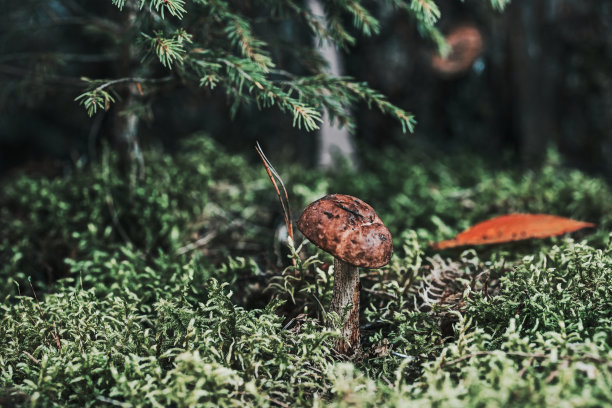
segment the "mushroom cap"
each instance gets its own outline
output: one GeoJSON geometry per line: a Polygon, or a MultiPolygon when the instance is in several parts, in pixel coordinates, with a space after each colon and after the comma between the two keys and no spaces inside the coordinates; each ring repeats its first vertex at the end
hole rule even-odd
{"type": "Polygon", "coordinates": [[[339,194],[330,194],[312,203],[306,207],[297,223],[298,229],[314,244],[340,260],[359,267],[374,268],[386,265],[390,260],[392,252],[392,236],[372,207],[358,198],[349,195],[339,194]]]}
{"type": "Polygon", "coordinates": [[[465,72],[470,68],[482,53],[484,47],[481,33],[475,26],[469,25],[462,25],[452,30],[445,38],[448,44],[452,48],[450,53],[445,59],[436,54],[432,57],[431,64],[435,71],[442,75],[449,77],[465,72]]]}

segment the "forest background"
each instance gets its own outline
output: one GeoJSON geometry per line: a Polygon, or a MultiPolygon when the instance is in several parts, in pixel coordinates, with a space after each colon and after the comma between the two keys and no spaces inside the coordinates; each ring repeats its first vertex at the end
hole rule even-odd
{"type": "MultiPolygon", "coordinates": [[[[470,69],[457,75],[441,75],[432,68],[431,60],[437,49],[435,42],[419,33],[418,21],[405,12],[395,12],[390,5],[373,8],[379,22],[377,34],[366,36],[349,27],[353,41],[340,50],[345,74],[388,96],[390,102],[412,114],[418,122],[414,135],[405,135],[399,123],[362,103],[352,107],[357,148],[363,150],[378,146],[409,144],[418,150],[422,144],[445,155],[470,150],[485,156],[507,157],[514,163],[537,165],[551,146],[559,151],[569,165],[608,176],[612,173],[612,129],[611,6],[606,2],[586,2],[567,0],[514,1],[503,14],[493,9],[487,1],[436,1],[443,18],[436,25],[444,35],[460,25],[475,25],[483,37],[484,49],[470,69]]],[[[126,104],[125,89],[117,88],[124,100],[90,119],[81,106],[73,101],[89,85],[81,79],[115,79],[137,74],[143,47],[138,55],[120,40],[122,35],[135,35],[120,23],[128,17],[109,2],[79,3],[67,1],[49,2],[42,6],[34,0],[18,5],[7,2],[2,19],[2,41],[0,111],[0,172],[28,162],[93,160],[102,140],[111,140],[120,129],[115,119],[126,104]]],[[[258,158],[250,152],[258,139],[272,157],[281,157],[308,165],[316,164],[317,134],[292,127],[293,118],[275,109],[259,109],[253,104],[243,104],[229,121],[233,101],[219,88],[199,87],[179,80],[164,85],[144,84],[145,94],[137,97],[138,134],[143,145],[160,145],[173,150],[181,139],[197,131],[204,131],[234,152],[246,152],[251,161],[258,158]]],[[[302,74],[318,61],[313,55],[291,56],[291,52],[310,49],[314,41],[305,26],[279,21],[246,2],[239,11],[254,22],[255,32],[270,43],[279,69],[302,74]]],[[[153,73],[165,77],[161,64],[153,73]]]]}
{"type": "MultiPolygon", "coordinates": [[[[209,406],[213,407],[573,406],[612,406],[612,69],[612,2],[570,0],[460,1],[443,0],[325,1],[326,19],[310,14],[315,1],[135,0],[31,0],[19,2],[5,0],[0,25],[0,406],[209,406]],[[328,311],[334,282],[333,259],[298,234],[290,241],[276,193],[253,147],[258,140],[285,183],[294,218],[311,202],[331,192],[355,195],[373,206],[393,236],[394,253],[388,266],[360,272],[360,341],[355,354],[343,355],[336,350],[338,316],[328,311]],[[569,236],[439,250],[432,246],[487,218],[512,213],[548,213],[593,223],[569,236]],[[320,142],[316,130],[324,108],[354,133],[353,165],[338,156],[332,169],[317,167],[320,142]],[[442,39],[463,26],[478,32],[480,47],[462,70],[441,70],[437,52],[449,51],[442,39]],[[328,38],[337,43],[345,77],[329,75],[314,38],[328,38]]],[[[471,40],[446,56],[451,60],[470,48],[471,40]]]]}

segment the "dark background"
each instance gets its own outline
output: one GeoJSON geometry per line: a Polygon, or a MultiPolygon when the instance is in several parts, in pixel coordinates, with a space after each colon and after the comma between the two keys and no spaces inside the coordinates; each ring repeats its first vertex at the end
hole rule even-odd
{"type": "MultiPolygon", "coordinates": [[[[405,15],[381,8],[376,11],[382,27],[381,34],[371,38],[358,37],[357,45],[343,55],[346,74],[386,94],[392,102],[416,115],[418,124],[414,135],[403,135],[398,122],[360,105],[357,110],[358,128],[355,137],[359,149],[406,143],[441,155],[470,150],[494,160],[502,156],[522,166],[537,167],[549,146],[557,149],[567,164],[609,178],[612,174],[612,2],[569,0],[514,0],[503,13],[493,11],[487,1],[444,1],[439,2],[442,13],[440,28],[445,33],[462,24],[475,25],[483,35],[484,51],[470,70],[450,77],[435,73],[430,63],[435,47],[420,36],[413,22],[405,15]]],[[[111,123],[115,107],[92,118],[73,100],[84,89],[79,77],[106,78],[118,77],[113,64],[118,56],[104,51],[113,47],[99,31],[105,28],[86,26],[75,20],[56,25],[46,14],[7,1],[0,1],[8,11],[0,21],[0,172],[6,175],[24,168],[64,168],[78,161],[94,160],[100,145],[112,129],[111,123]],[[60,61],[49,55],[57,51],[68,55],[60,61]]],[[[205,131],[233,151],[246,152],[256,161],[252,148],[257,139],[265,146],[268,154],[313,165],[317,135],[292,129],[291,118],[272,109],[259,112],[254,105],[242,107],[235,119],[230,119],[228,103],[222,90],[209,92],[196,88],[172,85],[147,101],[147,113],[139,131],[143,145],[163,145],[171,151],[177,141],[196,131],[205,131]]],[[[119,19],[121,15],[109,1],[78,2],[91,13],[119,19]]],[[[302,33],[286,34],[286,27],[261,25],[257,27],[263,37],[282,33],[288,41],[305,44],[310,40],[302,33]]],[[[294,69],[290,56],[276,56],[280,68],[294,69]]]]}

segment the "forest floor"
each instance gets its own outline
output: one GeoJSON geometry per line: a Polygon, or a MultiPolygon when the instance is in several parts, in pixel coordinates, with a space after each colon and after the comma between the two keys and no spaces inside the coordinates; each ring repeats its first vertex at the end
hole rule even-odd
{"type": "Polygon", "coordinates": [[[281,239],[282,211],[264,168],[227,152],[203,135],[189,139],[173,156],[153,149],[146,154],[145,180],[126,179],[118,174],[115,155],[104,150],[100,162],[57,177],[16,174],[0,183],[0,406],[240,407],[543,406],[611,406],[612,398],[612,190],[604,180],[565,167],[553,151],[538,171],[516,169],[462,154],[438,159],[409,147],[381,150],[364,157],[359,175],[345,167],[333,173],[308,170],[292,163],[275,163],[288,189],[294,217],[310,202],[332,192],[356,195],[372,205],[393,234],[394,253],[389,266],[361,272],[361,351],[349,358],[332,350],[338,334],[324,323],[333,285],[333,259],[296,233],[294,244],[281,239]],[[522,212],[555,214],[597,224],[597,228],[548,239],[435,251],[429,243],[449,238],[473,224],[497,215],[522,212]]]}

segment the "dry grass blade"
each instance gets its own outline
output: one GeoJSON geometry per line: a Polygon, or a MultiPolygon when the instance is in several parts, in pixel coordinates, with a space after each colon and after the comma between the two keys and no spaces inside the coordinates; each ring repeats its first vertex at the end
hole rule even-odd
{"type": "Polygon", "coordinates": [[[289,237],[293,240],[293,223],[290,208],[288,194],[283,182],[281,178],[265,155],[258,141],[255,148],[261,159],[278,196],[283,212],[284,219],[287,229],[289,237]],[[281,193],[276,182],[277,179],[283,191],[283,196],[281,193]]]}

